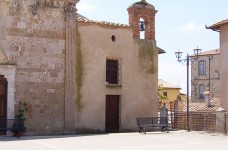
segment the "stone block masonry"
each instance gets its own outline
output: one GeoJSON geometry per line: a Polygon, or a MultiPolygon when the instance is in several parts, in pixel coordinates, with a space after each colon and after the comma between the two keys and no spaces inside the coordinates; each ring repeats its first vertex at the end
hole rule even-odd
{"type": "MultiPolygon", "coordinates": [[[[8,112],[14,112],[14,108],[13,105],[17,105],[20,100],[28,104],[28,110],[26,114],[26,120],[27,132],[39,133],[40,132],[64,132],[66,128],[65,117],[65,109],[68,109],[64,106],[66,101],[65,97],[66,91],[65,93],[66,53],[66,6],[76,4],[77,0],[72,1],[62,0],[5,0],[0,2],[0,50],[3,56],[7,63],[12,63],[15,67],[15,74],[14,79],[8,78],[8,82],[13,84],[14,95],[9,97],[13,99],[9,103],[11,106],[8,112]]],[[[9,114],[13,118],[13,113],[9,114]]],[[[0,75],[2,72],[0,66],[0,75]]],[[[71,13],[76,13],[76,10],[71,13]]]]}

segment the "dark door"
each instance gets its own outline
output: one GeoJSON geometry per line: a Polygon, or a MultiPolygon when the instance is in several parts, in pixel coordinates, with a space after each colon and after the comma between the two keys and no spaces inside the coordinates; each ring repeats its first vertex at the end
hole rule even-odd
{"type": "Polygon", "coordinates": [[[117,95],[106,95],[106,114],[105,127],[105,131],[109,133],[114,133],[119,132],[119,97],[121,96],[117,95]]]}
{"type": "MultiPolygon", "coordinates": [[[[0,127],[6,127],[6,123],[7,111],[7,82],[6,77],[5,79],[3,75],[0,75],[0,127]]],[[[6,134],[6,131],[4,131],[0,130],[0,135],[5,134],[6,134]]]]}

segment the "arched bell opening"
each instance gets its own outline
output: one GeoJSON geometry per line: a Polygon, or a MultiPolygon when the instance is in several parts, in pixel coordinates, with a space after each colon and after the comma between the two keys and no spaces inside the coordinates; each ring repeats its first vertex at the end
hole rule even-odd
{"type": "Polygon", "coordinates": [[[145,39],[146,25],[146,23],[143,18],[140,18],[139,23],[140,37],[140,39],[145,39]]]}

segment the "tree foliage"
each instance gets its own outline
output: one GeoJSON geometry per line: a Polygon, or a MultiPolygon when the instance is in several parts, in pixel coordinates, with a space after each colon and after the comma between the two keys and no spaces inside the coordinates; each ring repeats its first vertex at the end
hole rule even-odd
{"type": "Polygon", "coordinates": [[[161,91],[165,89],[164,88],[162,84],[161,83],[158,87],[158,96],[159,100],[163,100],[168,98],[167,97],[163,95],[161,91]]]}

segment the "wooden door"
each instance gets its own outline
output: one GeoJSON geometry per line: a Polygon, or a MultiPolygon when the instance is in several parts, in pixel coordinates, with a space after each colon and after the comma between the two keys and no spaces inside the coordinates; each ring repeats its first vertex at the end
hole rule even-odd
{"type": "Polygon", "coordinates": [[[106,110],[105,131],[109,133],[114,133],[119,132],[119,97],[121,96],[117,95],[106,95],[106,110]]]}
{"type": "MultiPolygon", "coordinates": [[[[3,75],[0,75],[0,126],[2,127],[6,127],[7,110],[7,82],[6,77],[5,79],[3,75]]],[[[0,129],[0,135],[2,134],[6,134],[6,131],[1,131],[0,129]]]]}

